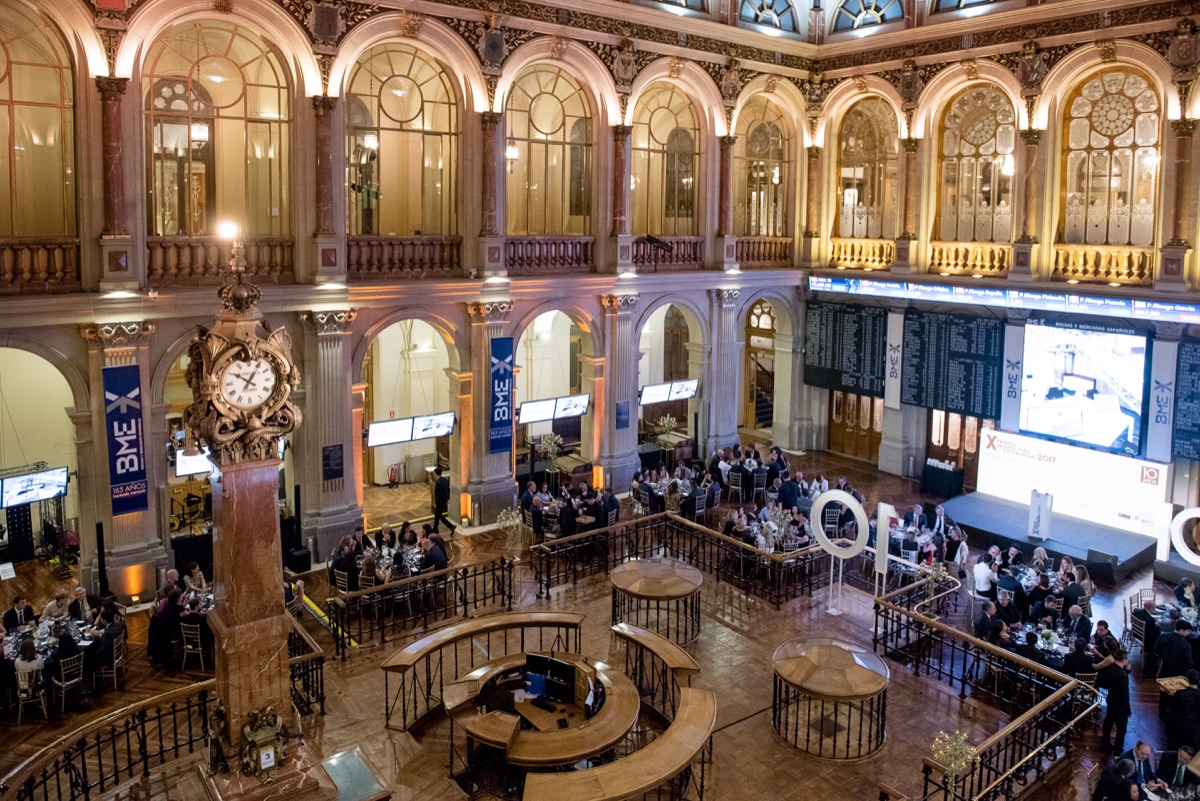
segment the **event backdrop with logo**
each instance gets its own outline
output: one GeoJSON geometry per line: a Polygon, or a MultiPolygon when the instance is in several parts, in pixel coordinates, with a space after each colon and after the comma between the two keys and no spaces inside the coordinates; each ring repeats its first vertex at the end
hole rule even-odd
{"type": "Polygon", "coordinates": [[[1033,489],[1054,495],[1054,516],[1064,515],[1139,534],[1160,537],[1165,506],[1167,520],[1170,516],[1169,493],[1172,466],[1000,431],[984,430],[981,434],[977,491],[1028,507],[1033,489]]]}
{"type": "Polygon", "coordinates": [[[102,372],[111,490],[112,514],[117,515],[146,510],[148,506],[148,485],[146,473],[142,404],[139,367],[135,365],[105,367],[102,372]]]}

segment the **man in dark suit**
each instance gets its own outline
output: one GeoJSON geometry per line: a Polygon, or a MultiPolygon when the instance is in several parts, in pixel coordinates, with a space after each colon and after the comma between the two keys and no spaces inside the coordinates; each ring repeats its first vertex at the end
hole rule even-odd
{"type": "Polygon", "coordinates": [[[1090,638],[1092,631],[1092,624],[1089,618],[1083,615],[1081,607],[1077,605],[1074,605],[1069,608],[1067,618],[1064,622],[1064,634],[1068,637],[1068,641],[1075,638],[1090,638]]]}
{"type": "Polygon", "coordinates": [[[1024,658],[1038,664],[1045,664],[1045,655],[1037,646],[1038,634],[1033,631],[1027,631],[1024,636],[1023,643],[1015,648],[1015,653],[1024,658]]]}
{"type": "Polygon", "coordinates": [[[1056,628],[1059,616],[1059,612],[1057,600],[1052,596],[1047,596],[1033,607],[1030,617],[1031,624],[1042,624],[1049,628],[1056,628]]]}
{"type": "Polygon", "coordinates": [[[1132,781],[1135,766],[1131,760],[1114,760],[1110,766],[1102,772],[1096,788],[1091,797],[1091,801],[1127,801],[1130,797],[1130,787],[1135,786],[1132,781]]]}
{"type": "Polygon", "coordinates": [[[798,505],[801,495],[800,486],[793,476],[788,478],[782,482],[779,492],[778,503],[786,512],[790,512],[792,508],[798,505]]]}
{"type": "Polygon", "coordinates": [[[1107,712],[1102,725],[1102,736],[1105,748],[1116,755],[1124,751],[1124,741],[1131,710],[1129,680],[1128,653],[1122,649],[1118,649],[1113,655],[1113,661],[1100,670],[1099,686],[1108,688],[1107,712]],[[1110,740],[1110,735],[1114,733],[1115,727],[1115,740],[1110,740]]]}
{"type": "Polygon", "coordinates": [[[92,630],[94,634],[99,632],[99,640],[95,645],[85,651],[85,674],[88,679],[88,683],[92,683],[92,677],[99,668],[107,668],[112,666],[114,657],[114,646],[116,638],[124,632],[124,623],[117,622],[115,614],[111,609],[106,608],[101,611],[99,625],[92,630]]]}
{"type": "Polygon", "coordinates": [[[1030,610],[1029,599],[1023,585],[1016,577],[1005,571],[1001,571],[997,577],[996,585],[999,591],[1003,591],[1011,595],[1013,605],[1018,612],[1021,620],[1028,618],[1030,610]]]}
{"type": "Polygon", "coordinates": [[[1178,603],[1182,606],[1187,607],[1193,607],[1196,605],[1195,601],[1194,582],[1188,578],[1184,578],[1175,589],[1174,593],[1178,603]]]}
{"type": "Polygon", "coordinates": [[[367,540],[365,534],[365,527],[360,524],[355,526],[351,539],[352,552],[357,556],[364,556],[367,546],[367,540]]]}
{"type": "Polygon", "coordinates": [[[101,604],[98,597],[88,594],[82,586],[77,586],[75,590],[75,598],[68,607],[68,614],[70,619],[80,621],[87,625],[91,625],[95,623],[99,615],[101,604]]]}
{"type": "Polygon", "coordinates": [[[1153,657],[1160,632],[1155,612],[1157,607],[1153,600],[1148,600],[1143,603],[1143,607],[1134,611],[1132,617],[1142,622],[1144,626],[1143,653],[1153,657]]]}
{"type": "Polygon", "coordinates": [[[606,487],[602,490],[601,497],[601,505],[604,513],[603,526],[608,526],[608,518],[611,513],[616,512],[615,520],[619,521],[620,503],[613,493],[611,488],[606,487]]]}
{"type": "Polygon", "coordinates": [[[1160,661],[1159,677],[1163,678],[1186,675],[1193,666],[1192,649],[1188,637],[1192,629],[1191,624],[1184,620],[1178,620],[1175,625],[1173,631],[1161,634],[1156,645],[1155,652],[1160,661]]]}
{"type": "Polygon", "coordinates": [[[545,535],[545,517],[543,509],[543,502],[541,498],[534,498],[530,513],[531,521],[535,542],[540,543],[544,541],[545,535]]]}
{"type": "Polygon", "coordinates": [[[945,513],[944,507],[940,504],[935,507],[933,518],[928,519],[928,527],[933,533],[938,534],[944,537],[947,536],[951,528],[955,525],[955,521],[945,513]]]}
{"type": "Polygon", "coordinates": [[[1187,765],[1195,756],[1195,749],[1191,746],[1183,745],[1176,751],[1165,751],[1159,763],[1157,772],[1161,780],[1171,787],[1182,787],[1195,785],[1199,783],[1196,774],[1187,769],[1187,765]]]}
{"type": "Polygon", "coordinates": [[[905,527],[915,527],[919,529],[924,529],[928,527],[928,520],[923,511],[921,504],[915,504],[912,510],[904,515],[904,523],[905,527]]]}
{"type": "Polygon", "coordinates": [[[1167,728],[1168,742],[1186,744],[1195,747],[1200,741],[1200,671],[1193,669],[1187,673],[1188,687],[1176,692],[1168,704],[1171,713],[1167,728]]]}
{"type": "Polygon", "coordinates": [[[1135,767],[1134,780],[1140,787],[1153,792],[1161,790],[1166,788],[1166,783],[1160,780],[1154,769],[1152,760],[1153,749],[1147,742],[1139,740],[1132,749],[1121,754],[1120,759],[1129,759],[1134,761],[1135,767]]]}
{"type": "Polygon", "coordinates": [[[451,536],[455,533],[456,528],[446,516],[450,500],[450,480],[444,476],[442,468],[438,466],[434,471],[436,478],[434,490],[434,500],[435,506],[433,531],[438,533],[440,523],[444,522],[450,530],[451,536]]]}
{"type": "Polygon", "coordinates": [[[423,553],[419,565],[419,572],[431,572],[445,569],[448,565],[447,559],[441,548],[437,546],[433,540],[429,538],[424,538],[419,541],[419,545],[423,553]]]}
{"type": "Polygon", "coordinates": [[[1062,603],[1062,607],[1067,609],[1078,604],[1081,597],[1086,594],[1082,586],[1077,582],[1073,573],[1066,573],[1067,584],[1061,594],[1062,603]]]}
{"type": "Polygon", "coordinates": [[[12,633],[22,626],[35,622],[38,618],[33,609],[22,596],[16,595],[13,599],[13,607],[5,612],[3,616],[3,626],[7,633],[12,633]]]}
{"type": "Polygon", "coordinates": [[[537,493],[537,486],[535,482],[531,481],[527,484],[526,489],[520,498],[519,504],[521,509],[527,512],[532,511],[534,495],[537,493]]]}
{"type": "Polygon", "coordinates": [[[974,636],[980,639],[987,639],[990,635],[992,627],[992,622],[996,617],[996,605],[989,601],[983,605],[982,614],[975,620],[973,628],[974,636]]]}
{"type": "Polygon", "coordinates": [[[1021,623],[1021,615],[1015,603],[1007,592],[999,592],[997,601],[995,615],[998,619],[1003,620],[1011,629],[1021,623]]]}
{"type": "Polygon", "coordinates": [[[1021,566],[1024,560],[1023,554],[1018,546],[1013,543],[1002,556],[1002,564],[1005,569],[1021,566]]]}

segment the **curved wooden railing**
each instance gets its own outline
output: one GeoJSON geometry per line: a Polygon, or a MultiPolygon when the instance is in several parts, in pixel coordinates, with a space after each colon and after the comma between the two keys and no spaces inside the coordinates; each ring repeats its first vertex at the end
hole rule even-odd
{"type": "Polygon", "coordinates": [[[704,265],[704,238],[697,236],[660,236],[656,237],[672,246],[670,252],[660,251],[653,247],[643,238],[636,238],[633,243],[633,261],[639,272],[644,273],[657,271],[666,272],[702,269],[704,265]]]}
{"type": "Polygon", "coordinates": [[[347,238],[347,278],[359,281],[396,279],[417,279],[429,277],[452,277],[462,273],[462,236],[427,236],[397,237],[360,235],[347,238]]]}
{"type": "Polygon", "coordinates": [[[508,236],[505,241],[505,267],[510,276],[532,276],[583,273],[591,271],[594,260],[594,238],[582,236],[508,236]]]}
{"type": "Polygon", "coordinates": [[[79,261],[79,239],[71,237],[55,238],[0,238],[0,294],[17,293],[45,293],[71,291],[81,289],[79,261]]]}
{"type": "Polygon", "coordinates": [[[1012,246],[1007,243],[983,243],[935,241],[930,243],[930,258],[928,271],[933,274],[948,275],[967,275],[985,277],[1002,277],[1007,275],[1011,262],[1012,246]]]}
{"type": "MultiPolygon", "coordinates": [[[[221,237],[209,236],[188,237],[147,237],[147,274],[149,283],[156,286],[171,283],[187,285],[219,284],[221,271],[228,265],[231,255],[231,242],[221,237]]],[[[294,282],[293,256],[294,240],[289,237],[248,237],[243,240],[247,276],[260,282],[285,283],[294,282]]]]}
{"type": "Polygon", "coordinates": [[[484,662],[509,654],[553,650],[580,653],[583,614],[551,612],[507,612],[454,624],[417,640],[391,656],[381,664],[385,679],[386,727],[406,731],[442,708],[442,694],[445,686],[484,662]],[[394,696],[390,687],[393,682],[397,685],[394,696]],[[393,718],[399,716],[398,724],[393,724],[393,718]]]}
{"type": "Polygon", "coordinates": [[[793,266],[794,254],[794,240],[789,237],[738,237],[735,241],[736,259],[740,269],[785,268],[793,266]]]}
{"type": "Polygon", "coordinates": [[[888,270],[895,259],[895,244],[894,240],[855,238],[832,238],[830,242],[831,250],[829,264],[831,268],[848,269],[861,269],[867,271],[888,270]]]}
{"type": "Polygon", "coordinates": [[[1052,281],[1107,283],[1138,286],[1151,286],[1154,280],[1153,249],[1122,246],[1109,246],[1059,243],[1054,245],[1054,263],[1052,281]]]}
{"type": "Polygon", "coordinates": [[[691,655],[679,645],[655,633],[628,623],[622,622],[611,627],[611,631],[625,644],[625,672],[637,687],[643,703],[651,707],[667,720],[672,719],[678,707],[681,687],[691,687],[691,677],[699,673],[699,665],[691,655]]]}

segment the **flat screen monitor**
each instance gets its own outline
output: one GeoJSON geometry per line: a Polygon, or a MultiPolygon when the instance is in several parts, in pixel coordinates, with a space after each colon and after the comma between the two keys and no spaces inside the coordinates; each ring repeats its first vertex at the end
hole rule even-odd
{"type": "Polygon", "coordinates": [[[1030,320],[1025,328],[1022,366],[1023,372],[1018,429],[1024,434],[1135,457],[1141,450],[1144,430],[1148,361],[1147,336],[1113,329],[1046,324],[1030,320]]]}
{"type": "Polygon", "coordinates": [[[690,399],[696,395],[698,387],[698,379],[689,379],[680,381],[672,382],[670,386],[669,400],[673,401],[686,399],[690,399]]]}
{"type": "Polygon", "coordinates": [[[647,405],[665,402],[670,399],[671,383],[664,383],[658,384],[647,385],[642,388],[639,401],[640,405],[647,405]]]}
{"type": "Polygon", "coordinates": [[[413,429],[413,418],[397,419],[373,422],[368,426],[368,447],[376,447],[399,443],[407,442],[412,439],[413,429]]]}
{"type": "Polygon", "coordinates": [[[550,399],[524,402],[518,409],[518,424],[524,424],[541,422],[553,419],[557,399],[550,399]]]}
{"type": "Polygon", "coordinates": [[[212,473],[213,465],[208,457],[210,451],[208,447],[203,447],[201,453],[194,455],[188,455],[182,450],[177,451],[175,455],[175,468],[177,478],[193,475],[212,473]]]}
{"type": "Polygon", "coordinates": [[[526,676],[535,675],[544,677],[548,675],[549,669],[549,660],[547,656],[540,654],[531,654],[526,654],[525,671],[526,676]]]}
{"type": "Polygon", "coordinates": [[[413,441],[449,435],[453,432],[455,416],[453,412],[445,412],[432,415],[420,416],[413,419],[412,436],[413,441]]]}
{"type": "Polygon", "coordinates": [[[554,417],[555,419],[579,417],[585,414],[588,408],[590,395],[586,394],[581,395],[565,396],[556,399],[554,417]]]}
{"type": "Polygon", "coordinates": [[[49,499],[65,494],[68,481],[68,467],[60,467],[35,473],[5,478],[0,489],[0,506],[11,507],[49,499]]]}

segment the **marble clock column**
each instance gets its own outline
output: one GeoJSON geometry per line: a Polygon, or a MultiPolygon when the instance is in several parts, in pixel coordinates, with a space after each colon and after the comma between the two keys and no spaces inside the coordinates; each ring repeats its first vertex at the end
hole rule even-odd
{"type": "Polygon", "coordinates": [[[344,167],[343,137],[337,124],[338,118],[336,114],[337,98],[321,95],[312,98],[315,120],[315,228],[313,236],[316,247],[316,260],[315,273],[317,280],[342,281],[345,275],[344,244],[335,222],[339,208],[336,197],[337,183],[336,176],[344,167]]]}
{"type": "Polygon", "coordinates": [[[123,100],[128,83],[128,78],[97,77],[95,81],[101,100],[101,117],[103,188],[103,231],[99,241],[103,268],[100,286],[101,291],[137,290],[141,283],[141,259],[135,258],[135,243],[129,232],[126,209],[125,159],[122,112],[123,100]]]}
{"type": "Polygon", "coordinates": [[[818,257],[818,231],[820,226],[819,205],[819,161],[822,148],[814,145],[806,148],[806,178],[805,227],[802,244],[801,263],[811,268],[818,257]]]}
{"type": "Polygon", "coordinates": [[[718,228],[716,242],[716,264],[728,272],[736,272],[739,268],[736,251],[736,238],[733,227],[733,158],[737,137],[732,135],[719,137],[719,165],[718,228]]]}

